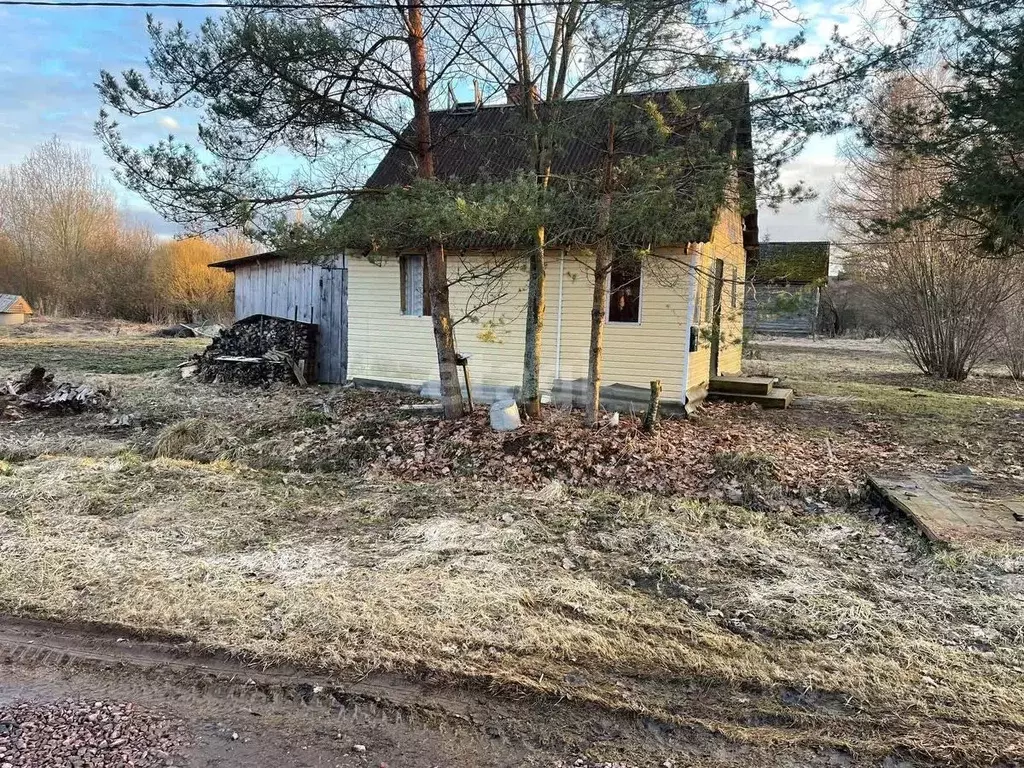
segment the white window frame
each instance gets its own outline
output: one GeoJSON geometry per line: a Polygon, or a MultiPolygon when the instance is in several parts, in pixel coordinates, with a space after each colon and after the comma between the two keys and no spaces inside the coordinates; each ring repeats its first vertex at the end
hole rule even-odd
{"type": "Polygon", "coordinates": [[[606,325],[615,326],[641,326],[643,321],[644,291],[644,266],[640,260],[639,290],[638,301],[638,317],[636,321],[632,321],[610,320],[610,306],[612,298],[611,283],[612,270],[610,267],[606,278],[605,290],[606,294],[605,302],[605,321],[606,325]]]}
{"type": "Polygon", "coordinates": [[[420,263],[420,300],[418,311],[410,311],[410,295],[401,295],[399,304],[401,317],[427,317],[425,310],[427,299],[424,288],[426,280],[426,256],[422,254],[400,254],[399,259],[399,282],[400,294],[403,289],[408,293],[414,284],[408,279],[408,275],[405,271],[410,259],[418,259],[420,263]]]}

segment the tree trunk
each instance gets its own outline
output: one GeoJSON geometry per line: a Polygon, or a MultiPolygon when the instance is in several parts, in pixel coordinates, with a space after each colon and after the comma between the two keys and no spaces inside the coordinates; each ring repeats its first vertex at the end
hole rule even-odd
{"type": "Polygon", "coordinates": [[[603,338],[605,323],[605,309],[607,302],[607,276],[611,267],[611,245],[606,237],[599,243],[595,253],[594,287],[592,302],[589,357],[588,364],[588,395],[585,415],[587,423],[595,424],[599,418],[601,378],[603,361],[603,338]]]}
{"type": "Polygon", "coordinates": [[[454,331],[450,315],[448,286],[446,276],[446,260],[442,244],[432,241],[427,252],[426,264],[433,330],[437,354],[440,383],[440,393],[444,417],[449,419],[460,418],[465,412],[459,377],[454,331]]]}
{"type": "Polygon", "coordinates": [[[594,287],[591,314],[591,330],[588,369],[588,398],[586,408],[586,421],[591,424],[596,423],[600,408],[601,373],[603,361],[603,338],[607,300],[607,280],[612,266],[613,244],[609,233],[612,201],[613,166],[615,147],[615,120],[609,123],[605,152],[603,188],[597,214],[597,228],[601,235],[595,251],[594,287]]]}
{"type": "Polygon", "coordinates": [[[543,326],[546,309],[545,285],[546,277],[544,258],[544,247],[545,231],[543,227],[539,227],[536,235],[534,252],[530,256],[525,339],[522,397],[525,413],[532,418],[538,418],[541,412],[540,383],[543,326]]]}
{"type": "MultiPolygon", "coordinates": [[[[541,416],[540,383],[543,326],[546,308],[545,299],[545,271],[544,256],[546,233],[543,225],[539,225],[535,233],[534,247],[529,260],[529,277],[526,315],[525,342],[521,399],[525,413],[533,419],[541,416]]],[[[547,175],[541,146],[539,117],[536,106],[527,35],[527,17],[525,3],[513,2],[517,73],[519,92],[524,116],[532,131],[532,163],[538,188],[538,194],[542,194],[547,184],[547,175]]]]}
{"type": "MultiPolygon", "coordinates": [[[[449,295],[445,254],[441,243],[433,240],[429,243],[425,261],[438,366],[443,414],[446,419],[460,418],[465,413],[456,360],[456,347],[453,324],[450,316],[449,295]]],[[[408,35],[414,108],[414,123],[416,138],[417,173],[421,179],[434,179],[430,118],[429,90],[427,74],[427,53],[422,18],[421,0],[408,0],[408,35]]]]}
{"type": "Polygon", "coordinates": [[[652,433],[656,430],[659,416],[660,406],[660,400],[662,389],[662,383],[660,379],[650,381],[650,397],[647,411],[646,411],[643,423],[643,428],[645,432],[652,433]]]}

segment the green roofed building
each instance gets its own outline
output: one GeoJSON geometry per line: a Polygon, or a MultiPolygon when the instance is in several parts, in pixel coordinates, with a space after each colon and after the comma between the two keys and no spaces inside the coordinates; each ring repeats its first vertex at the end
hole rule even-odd
{"type": "Polygon", "coordinates": [[[818,292],[827,282],[830,264],[830,243],[826,241],[761,242],[756,253],[748,257],[747,266],[748,287],[744,308],[746,328],[753,332],[767,335],[804,336],[813,334],[818,304],[818,292]]]}

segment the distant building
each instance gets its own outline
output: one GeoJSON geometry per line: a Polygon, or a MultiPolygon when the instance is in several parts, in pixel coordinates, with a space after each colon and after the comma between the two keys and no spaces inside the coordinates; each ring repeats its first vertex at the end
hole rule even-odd
{"type": "Polygon", "coordinates": [[[748,258],[747,269],[748,288],[744,301],[745,326],[750,332],[771,335],[804,336],[814,332],[821,287],[827,283],[830,264],[830,243],[825,241],[760,242],[756,257],[748,258]]]}
{"type": "Polygon", "coordinates": [[[33,310],[25,299],[19,295],[9,294],[0,294],[0,326],[13,325],[19,325],[24,323],[27,316],[33,314],[33,310]]]}

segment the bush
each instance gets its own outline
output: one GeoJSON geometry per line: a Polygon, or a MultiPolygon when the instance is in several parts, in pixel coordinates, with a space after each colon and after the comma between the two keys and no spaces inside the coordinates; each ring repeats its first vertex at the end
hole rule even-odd
{"type": "Polygon", "coordinates": [[[1007,366],[1011,375],[1015,379],[1019,380],[1024,379],[1024,295],[1019,294],[1004,305],[1000,316],[998,346],[999,359],[1007,366]]]}

